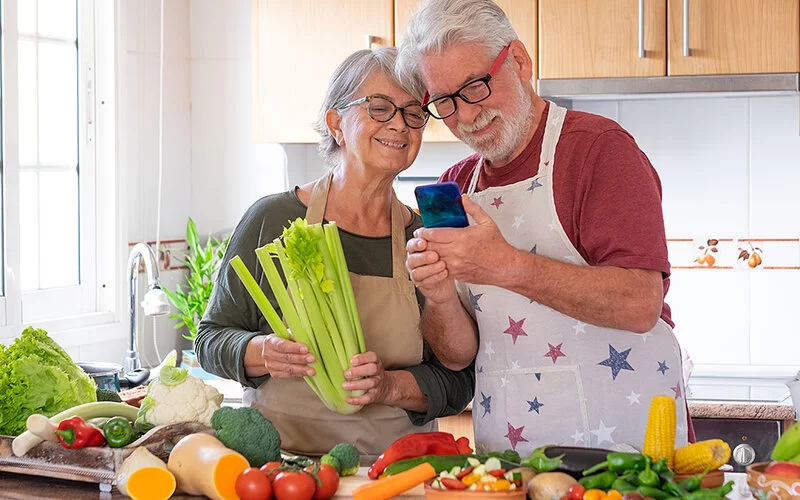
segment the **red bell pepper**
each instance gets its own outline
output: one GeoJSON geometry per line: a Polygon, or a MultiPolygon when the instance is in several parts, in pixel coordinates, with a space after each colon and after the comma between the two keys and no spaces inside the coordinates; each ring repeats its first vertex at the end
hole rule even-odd
{"type": "Polygon", "coordinates": [[[469,445],[468,437],[460,437],[457,441],[452,434],[444,432],[429,432],[425,433],[414,433],[408,434],[396,440],[384,451],[372,465],[368,471],[368,476],[372,479],[378,479],[388,465],[398,461],[428,455],[451,455],[472,454],[473,451],[469,445]]]}
{"type": "Polygon", "coordinates": [[[103,446],[106,442],[102,430],[98,427],[92,424],[85,422],[79,415],[60,422],[55,433],[60,444],[65,448],[72,449],[76,449],[93,446],[103,446]]]}

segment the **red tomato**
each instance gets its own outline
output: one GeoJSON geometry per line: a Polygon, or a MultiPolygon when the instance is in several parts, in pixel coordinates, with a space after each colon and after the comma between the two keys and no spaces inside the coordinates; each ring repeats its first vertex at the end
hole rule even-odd
{"type": "Polygon", "coordinates": [[[488,470],[488,474],[496,478],[502,478],[505,474],[505,469],[500,468],[502,469],[496,469],[489,471],[488,470]]]}
{"type": "Polygon", "coordinates": [[[469,474],[474,470],[474,466],[470,466],[468,467],[467,467],[457,474],[456,478],[460,480],[467,476],[469,474]]]}
{"type": "Polygon", "coordinates": [[[248,468],[239,475],[235,483],[235,491],[241,500],[272,500],[272,488],[269,480],[259,468],[248,468]]]}
{"type": "Polygon", "coordinates": [[[276,500],[312,500],[316,490],[316,482],[310,474],[304,472],[282,471],[273,479],[273,489],[276,500]]]}
{"type": "Polygon", "coordinates": [[[272,461],[265,464],[260,468],[261,472],[265,474],[269,479],[271,482],[278,473],[274,470],[282,466],[282,462],[276,461],[272,461]]]}
{"type": "MultiPolygon", "coordinates": [[[[320,482],[315,484],[316,488],[313,498],[315,500],[326,500],[332,497],[337,491],[339,484],[339,474],[333,466],[326,464],[321,464],[317,472],[317,476],[320,482]]],[[[309,466],[304,470],[311,472],[314,468],[313,466],[309,466]]]]}
{"type": "Polygon", "coordinates": [[[467,486],[461,481],[453,478],[443,477],[441,480],[442,485],[446,487],[449,490],[466,490],[467,486]]]}
{"type": "Polygon", "coordinates": [[[574,500],[582,500],[585,492],[585,488],[581,485],[577,483],[570,485],[567,491],[566,495],[569,499],[574,500]]]}

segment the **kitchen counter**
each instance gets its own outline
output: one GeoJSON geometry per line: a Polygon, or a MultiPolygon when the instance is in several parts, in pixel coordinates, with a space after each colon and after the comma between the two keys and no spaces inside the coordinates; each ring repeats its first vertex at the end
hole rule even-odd
{"type": "MultiPolygon", "coordinates": [[[[126,498],[115,487],[110,493],[100,492],[96,484],[49,479],[0,472],[0,499],[15,500],[20,499],[55,500],[67,498],[71,500],[103,500],[122,499],[126,498]]],[[[734,480],[736,484],[733,492],[727,497],[732,500],[742,500],[751,499],[746,483],[746,475],[737,473],[725,473],[725,481],[734,480]]],[[[176,495],[170,498],[177,500],[187,500],[201,498],[196,496],[176,495]]],[[[424,496],[403,496],[400,500],[424,500],[424,496]]]]}
{"type": "MultiPolygon", "coordinates": [[[[110,492],[101,492],[97,484],[53,479],[0,472],[0,499],[5,500],[30,499],[43,500],[60,500],[64,499],[75,500],[114,500],[127,498],[115,488],[110,492]]],[[[203,497],[176,494],[170,499],[179,500],[196,500],[203,497]]],[[[396,497],[402,500],[425,500],[423,495],[396,497]]],[[[351,497],[336,495],[334,499],[351,497]]]]}

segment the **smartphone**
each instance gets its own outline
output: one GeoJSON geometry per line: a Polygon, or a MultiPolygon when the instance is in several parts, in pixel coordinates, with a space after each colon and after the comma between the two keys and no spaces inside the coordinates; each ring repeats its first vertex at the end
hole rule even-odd
{"type": "Polygon", "coordinates": [[[454,181],[416,186],[414,192],[423,224],[426,228],[445,227],[467,227],[469,222],[463,206],[459,187],[454,181]]]}

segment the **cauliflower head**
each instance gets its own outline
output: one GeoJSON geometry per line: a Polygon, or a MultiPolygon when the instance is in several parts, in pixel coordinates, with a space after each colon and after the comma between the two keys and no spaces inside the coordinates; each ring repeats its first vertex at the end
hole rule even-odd
{"type": "Polygon", "coordinates": [[[210,426],[212,416],[220,407],[224,396],[215,388],[205,383],[202,379],[189,375],[186,369],[167,366],[161,369],[159,378],[152,380],[148,386],[147,394],[142,401],[137,418],[137,425],[146,427],[171,424],[181,422],[199,422],[210,426]]]}

